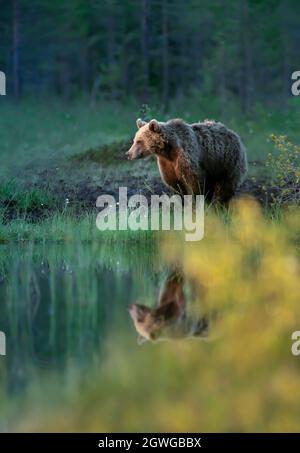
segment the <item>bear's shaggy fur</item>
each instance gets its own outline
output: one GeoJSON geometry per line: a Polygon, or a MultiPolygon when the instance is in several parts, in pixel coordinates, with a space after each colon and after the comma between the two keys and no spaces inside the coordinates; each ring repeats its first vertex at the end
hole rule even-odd
{"type": "Polygon", "coordinates": [[[138,129],[132,146],[127,153],[128,159],[137,159],[152,155],[156,156],[161,176],[166,185],[183,194],[204,194],[208,200],[216,199],[223,203],[227,203],[243,180],[247,171],[247,161],[245,149],[238,135],[226,127],[221,123],[207,120],[201,123],[188,124],[181,119],[173,119],[166,122],[159,122],[154,119],[147,123],[141,120],[137,120],[138,129]]]}

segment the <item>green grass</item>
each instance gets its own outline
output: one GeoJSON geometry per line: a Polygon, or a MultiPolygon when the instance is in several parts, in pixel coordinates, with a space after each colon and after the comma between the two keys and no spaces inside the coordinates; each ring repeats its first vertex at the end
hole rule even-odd
{"type": "Polygon", "coordinates": [[[10,206],[14,206],[18,210],[24,211],[31,210],[35,208],[39,208],[44,206],[51,207],[56,207],[57,203],[55,199],[45,190],[37,188],[33,188],[29,190],[25,190],[14,181],[9,181],[9,182],[0,184],[0,202],[4,205],[10,206]]]}
{"type": "Polygon", "coordinates": [[[59,213],[55,213],[47,219],[34,222],[30,222],[23,218],[13,220],[10,222],[0,224],[0,242],[15,241],[19,242],[28,241],[46,242],[49,241],[57,242],[66,241],[91,241],[95,240],[103,242],[137,242],[154,241],[155,232],[141,230],[135,231],[128,230],[124,231],[113,230],[99,231],[96,226],[96,212],[92,213],[86,213],[80,216],[76,216],[71,212],[66,211],[59,213]]]}
{"type": "Polygon", "coordinates": [[[75,154],[104,143],[127,138],[133,131],[135,127],[134,119],[136,115],[134,107],[129,106],[125,108],[103,102],[98,108],[93,108],[84,100],[71,103],[66,105],[59,100],[51,99],[28,100],[24,99],[17,104],[6,102],[1,102],[0,107],[1,162],[0,177],[19,171],[24,167],[39,164],[47,165],[47,161],[75,154]]]}

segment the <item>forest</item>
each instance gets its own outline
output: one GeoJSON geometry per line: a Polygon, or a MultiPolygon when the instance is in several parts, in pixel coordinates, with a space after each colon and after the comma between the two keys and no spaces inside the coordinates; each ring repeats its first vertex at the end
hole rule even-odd
{"type": "Polygon", "coordinates": [[[291,74],[297,67],[300,33],[298,20],[300,12],[299,2],[295,0],[211,0],[130,0],[126,1],[110,0],[13,0],[2,2],[0,20],[1,33],[0,52],[0,67],[7,75],[9,95],[15,97],[56,95],[66,100],[85,95],[92,102],[102,99],[126,103],[129,97],[137,98],[141,104],[150,104],[158,100],[167,108],[171,99],[184,96],[196,90],[198,96],[210,94],[219,99],[221,108],[225,110],[229,99],[236,98],[243,112],[249,112],[259,102],[286,108],[291,90],[291,74]]]}

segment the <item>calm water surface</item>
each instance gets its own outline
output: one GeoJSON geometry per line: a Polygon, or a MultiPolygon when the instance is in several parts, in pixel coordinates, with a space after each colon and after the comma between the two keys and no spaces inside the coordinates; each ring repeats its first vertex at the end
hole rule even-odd
{"type": "Polygon", "coordinates": [[[179,335],[185,336],[199,328],[198,320],[194,322],[186,317],[181,284],[171,276],[174,269],[162,264],[154,244],[108,244],[80,242],[76,243],[46,244],[1,245],[0,254],[0,330],[6,334],[6,357],[0,356],[1,392],[9,406],[22,398],[27,389],[51,375],[64,376],[74,368],[86,374],[93,365],[95,357],[104,359],[108,347],[115,342],[129,342],[128,358],[130,355],[130,349],[139,347],[141,337],[135,327],[128,310],[129,305],[136,304],[153,308],[162,303],[157,314],[158,321],[172,319],[171,328],[169,321],[165,335],[173,337],[179,335]]]}

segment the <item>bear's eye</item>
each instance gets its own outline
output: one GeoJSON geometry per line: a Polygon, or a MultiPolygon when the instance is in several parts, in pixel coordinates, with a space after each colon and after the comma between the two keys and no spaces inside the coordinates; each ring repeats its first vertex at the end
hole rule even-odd
{"type": "Polygon", "coordinates": [[[143,141],[142,143],[142,140],[137,140],[136,144],[141,145],[142,145],[143,141]]]}

